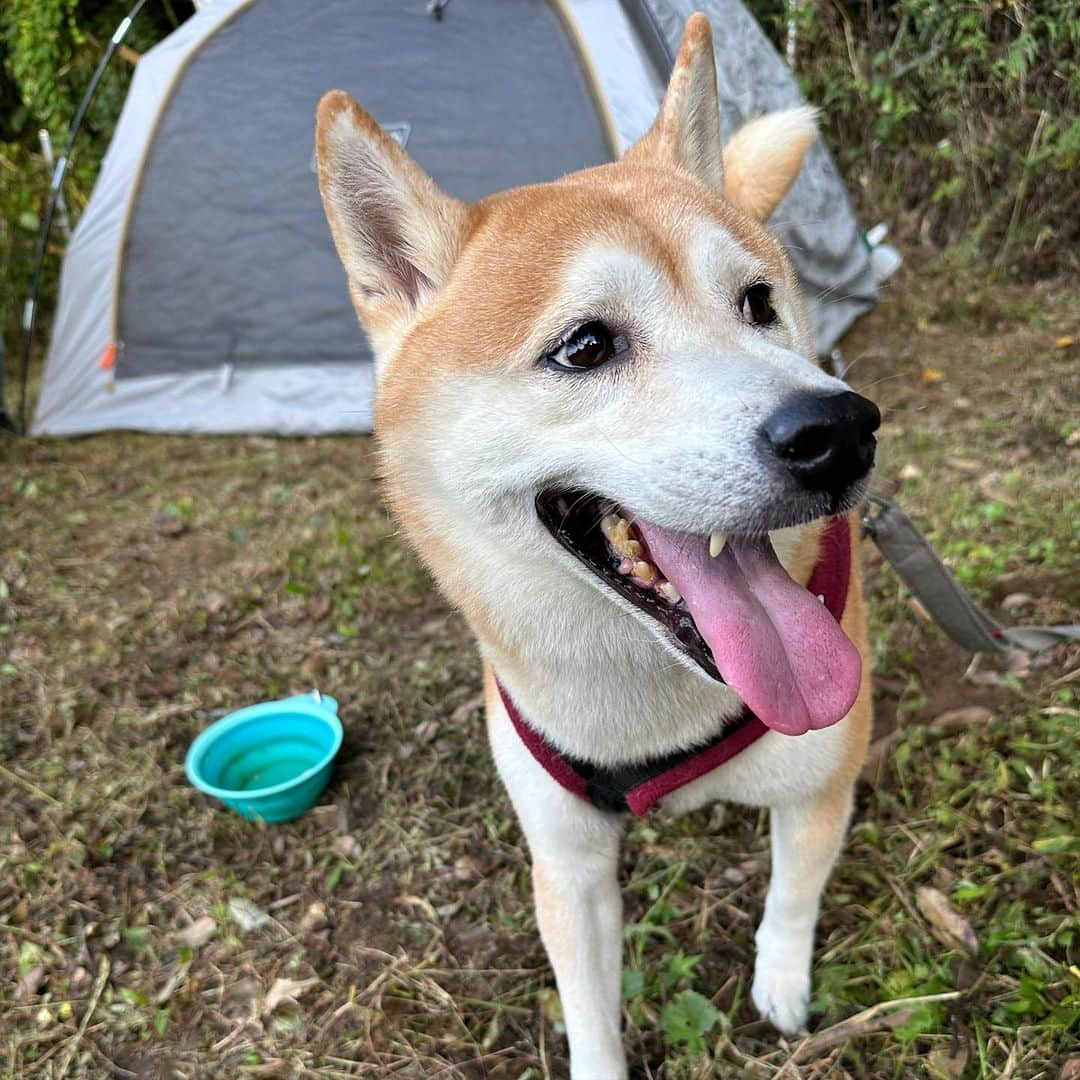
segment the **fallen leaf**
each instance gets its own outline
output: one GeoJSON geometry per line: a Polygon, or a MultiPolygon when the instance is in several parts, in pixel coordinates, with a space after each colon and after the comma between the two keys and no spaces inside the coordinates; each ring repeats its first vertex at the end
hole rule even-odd
{"type": "Polygon", "coordinates": [[[451,724],[459,724],[463,722],[475,711],[481,708],[484,702],[484,697],[482,692],[470,697],[456,707],[452,713],[450,719],[451,724]]]}
{"type": "Polygon", "coordinates": [[[944,865],[940,865],[935,868],[933,879],[933,886],[946,894],[951,892],[956,882],[956,874],[948,867],[944,865]]]}
{"type": "Polygon", "coordinates": [[[425,745],[433,740],[440,733],[440,725],[438,721],[434,719],[427,719],[417,724],[414,730],[415,741],[420,745],[425,745]]]}
{"type": "Polygon", "coordinates": [[[187,531],[187,524],[181,515],[156,510],[151,516],[152,523],[160,534],[168,536],[177,536],[187,531]]]}
{"type": "Polygon", "coordinates": [[[1065,1060],[1060,1071],[1058,1080],[1080,1080],[1080,1055],[1074,1055],[1065,1060]]]}
{"type": "Polygon", "coordinates": [[[949,467],[962,474],[971,476],[979,474],[983,469],[983,463],[974,459],[970,459],[961,457],[946,457],[945,462],[949,467]]]}
{"type": "Polygon", "coordinates": [[[238,897],[230,899],[228,906],[230,913],[242,930],[249,931],[259,928],[269,921],[269,915],[248,899],[238,897]]]}
{"type": "Polygon", "coordinates": [[[336,838],[333,843],[332,847],[335,852],[344,858],[354,860],[358,858],[362,854],[363,848],[359,841],[351,834],[345,834],[336,838]]]}
{"type": "Polygon", "coordinates": [[[927,886],[920,886],[916,891],[916,902],[919,909],[930,925],[936,936],[948,946],[959,944],[973,952],[978,949],[978,941],[970,924],[953,906],[947,897],[938,890],[927,886]]]}
{"type": "Polygon", "coordinates": [[[1055,347],[1058,349],[1066,349],[1073,345],[1075,339],[1070,335],[1065,335],[1058,338],[1055,342],[1055,347]]]}
{"type": "Polygon", "coordinates": [[[297,1005],[297,998],[303,995],[305,991],[318,984],[320,980],[316,976],[302,980],[294,980],[286,978],[277,978],[265,998],[260,1011],[261,1015],[270,1015],[279,1007],[284,1004],[297,1005]]]}
{"type": "Polygon", "coordinates": [[[999,671],[988,670],[975,672],[970,676],[968,681],[977,686],[996,687],[1005,685],[1005,676],[999,671]]]}
{"type": "Polygon", "coordinates": [[[957,966],[954,977],[954,984],[958,990],[966,990],[971,988],[976,982],[981,973],[979,969],[966,959],[961,959],[957,966]]]}
{"type": "Polygon", "coordinates": [[[1028,606],[1034,603],[1034,598],[1029,594],[1020,592],[1007,595],[1001,602],[1001,607],[1004,612],[1011,613],[1017,610],[1028,606]]]}
{"type": "Polygon", "coordinates": [[[478,879],[481,875],[481,869],[479,863],[472,856],[466,855],[458,858],[453,865],[453,874],[456,880],[466,882],[478,879]]]}
{"type": "Polygon", "coordinates": [[[1017,507],[1017,500],[1000,485],[1000,475],[996,472],[989,472],[979,478],[975,486],[979,494],[988,501],[1001,503],[1009,507],[1017,507]]]}
{"type": "Polygon", "coordinates": [[[200,948],[213,938],[217,931],[217,923],[212,917],[204,916],[197,919],[188,926],[175,933],[174,937],[182,945],[194,949],[200,948]]]}
{"type": "Polygon", "coordinates": [[[1029,676],[1031,667],[1031,653],[1020,649],[1012,649],[1006,655],[1004,665],[1006,672],[1019,678],[1029,676]]]}
{"type": "Polygon", "coordinates": [[[970,1049],[966,1040],[962,1040],[954,1046],[950,1045],[943,1046],[931,1051],[927,1058],[927,1065],[933,1075],[954,1080],[962,1075],[968,1064],[970,1055],[970,1049]]]}
{"type": "Polygon", "coordinates": [[[409,906],[418,908],[424,912],[433,922],[438,920],[438,915],[433,905],[426,898],[416,895],[406,895],[396,898],[396,903],[403,906],[409,906]]]}
{"type": "Polygon", "coordinates": [[[299,922],[298,929],[299,934],[304,935],[323,929],[329,925],[326,906],[323,902],[317,901],[310,904],[299,922]]]}
{"type": "Polygon", "coordinates": [[[921,379],[923,383],[928,384],[936,383],[942,381],[944,377],[943,372],[939,369],[927,366],[922,369],[921,374],[921,379]]]}
{"type": "Polygon", "coordinates": [[[905,1024],[917,1013],[914,1007],[905,1007],[884,1015],[867,1015],[870,1010],[818,1032],[801,1042],[791,1058],[794,1064],[804,1064],[826,1052],[853,1039],[886,1030],[892,1030],[905,1024]]]}
{"type": "Polygon", "coordinates": [[[313,653],[305,658],[300,665],[300,673],[310,682],[317,682],[325,673],[328,666],[329,658],[327,654],[321,653],[313,653]]]}
{"type": "Polygon", "coordinates": [[[906,481],[917,479],[923,477],[923,472],[918,466],[913,463],[908,463],[900,468],[898,475],[900,479],[906,481]]]}
{"type": "Polygon", "coordinates": [[[45,967],[39,964],[32,967],[19,979],[14,992],[14,1001],[23,1002],[36,995],[44,979],[46,971],[45,967]]]}
{"type": "Polygon", "coordinates": [[[319,621],[326,617],[329,613],[332,605],[329,596],[323,595],[309,597],[307,604],[308,615],[315,621],[319,621]]]}
{"type": "Polygon", "coordinates": [[[537,995],[537,1000],[541,1014],[553,1025],[564,1021],[564,1015],[560,998],[557,991],[551,986],[540,991],[537,995]]]}
{"type": "Polygon", "coordinates": [[[188,964],[180,963],[175,966],[162,988],[155,996],[155,1001],[160,1005],[166,1004],[173,996],[179,987],[187,983],[189,976],[189,968],[188,964]]]}
{"type": "Polygon", "coordinates": [[[204,610],[211,615],[220,613],[227,605],[228,599],[223,593],[217,592],[211,592],[204,598],[203,605],[204,610]]]}
{"type": "Polygon", "coordinates": [[[983,706],[970,706],[945,711],[934,717],[931,723],[935,726],[947,729],[960,729],[985,723],[993,718],[993,711],[983,706]]]}

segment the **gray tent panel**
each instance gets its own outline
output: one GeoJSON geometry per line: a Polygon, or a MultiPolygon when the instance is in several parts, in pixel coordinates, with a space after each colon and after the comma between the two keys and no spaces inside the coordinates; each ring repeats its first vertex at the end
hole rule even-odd
{"type": "Polygon", "coordinates": [[[498,189],[543,180],[611,159],[612,151],[590,90],[557,12],[544,1],[467,0],[438,22],[420,4],[367,0],[361,7],[362,34],[341,32],[358,18],[355,0],[298,5],[294,0],[260,0],[226,23],[191,60],[154,136],[124,248],[120,289],[118,378],[270,364],[311,364],[370,359],[348,299],[343,274],[328,233],[314,174],[312,140],[314,108],[327,87],[344,87],[386,126],[407,134],[407,149],[449,193],[472,201],[498,189]],[[303,45],[318,41],[317,63],[303,45]]]}

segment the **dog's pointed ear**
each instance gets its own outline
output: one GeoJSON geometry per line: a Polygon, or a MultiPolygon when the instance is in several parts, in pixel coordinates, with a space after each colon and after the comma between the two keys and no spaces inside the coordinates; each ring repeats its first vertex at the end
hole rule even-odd
{"type": "Polygon", "coordinates": [[[664,161],[694,175],[719,194],[723,191],[724,160],[711,26],[706,16],[698,11],[688,19],[659,114],[648,132],[626,155],[627,159],[648,159],[664,161]]]}
{"type": "Polygon", "coordinates": [[[346,271],[357,312],[380,352],[380,339],[402,332],[422,302],[446,282],[462,246],[467,206],[442,192],[422,169],[346,92],[330,91],[318,105],[316,128],[316,157],[320,192],[335,244],[346,271]]]}
{"type": "Polygon", "coordinates": [[[799,174],[807,152],[817,135],[817,111],[808,105],[766,114],[749,122],[739,129],[724,149],[723,156],[725,181],[723,190],[726,200],[760,222],[766,221],[786,194],[799,174]]]}

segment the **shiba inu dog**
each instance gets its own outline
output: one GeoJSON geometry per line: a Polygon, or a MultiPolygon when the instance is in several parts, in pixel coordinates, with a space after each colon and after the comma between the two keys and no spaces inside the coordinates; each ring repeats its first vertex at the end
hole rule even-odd
{"type": "Polygon", "coordinates": [[[711,30],[704,15],[690,18],[658,118],[621,161],[465,205],[447,196],[346,93],[330,92],[317,110],[317,162],[324,205],[357,311],[376,354],[376,426],[390,504],[410,540],[474,631],[483,658],[490,745],[531,850],[538,922],[562,999],[574,1077],[624,1078],[627,1067],[620,1034],[621,902],[616,870],[623,810],[681,813],[718,799],[770,808],[773,872],[759,929],[751,997],[780,1032],[797,1033],[806,1022],[814,930],[821,893],[842,841],[870,728],[869,657],[853,513],[873,462],[878,409],[815,365],[808,322],[789,261],[762,225],[794,181],[816,129],[809,108],[764,115],[721,142],[711,30]]]}

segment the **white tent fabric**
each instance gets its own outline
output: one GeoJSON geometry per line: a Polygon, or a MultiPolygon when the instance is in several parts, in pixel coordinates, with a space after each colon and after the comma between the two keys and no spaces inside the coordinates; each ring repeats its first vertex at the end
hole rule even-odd
{"type": "MultiPolygon", "coordinates": [[[[263,432],[289,435],[371,430],[372,368],[361,331],[356,326],[354,355],[252,363],[249,356],[186,369],[180,360],[168,369],[123,374],[125,344],[119,323],[128,233],[151,155],[169,110],[184,105],[179,89],[205,47],[233,19],[242,30],[246,14],[262,4],[271,15],[276,1],[295,18],[298,9],[279,0],[212,0],[141,59],[93,194],[71,238],[64,263],[58,309],[33,431],[65,436],[117,428],[167,432],[263,432]],[[119,350],[120,365],[109,364],[114,347],[119,350]]],[[[609,130],[607,156],[623,151],[645,132],[655,114],[667,73],[656,66],[657,43],[671,56],[681,30],[684,3],[660,0],[634,5],[613,0],[528,0],[530,7],[554,8],[582,59],[584,81],[591,83],[597,116],[588,122],[609,130]],[[643,16],[654,34],[648,42],[640,31],[643,16]]],[[[819,346],[827,347],[875,298],[872,274],[840,182],[824,148],[818,148],[811,168],[777,213],[801,275],[811,284],[811,307],[818,319],[819,346]],[[789,205],[804,184],[811,210],[792,216],[789,205]],[[814,293],[837,292],[841,302],[828,307],[815,302],[814,293]]],[[[800,100],[793,80],[754,22],[735,0],[716,0],[711,6],[718,43],[719,84],[729,122],[800,100]],[[744,87],[737,103],[724,94],[733,77],[722,69],[730,52],[725,37],[736,26],[743,50],[766,57],[754,66],[736,65],[734,79],[744,87]],[[760,95],[745,89],[762,65],[770,72],[760,95]]],[[[339,8],[338,33],[364,41],[374,6],[349,3],[339,8]]],[[[443,19],[466,18],[471,0],[453,0],[443,19]]],[[[424,14],[424,0],[396,0],[415,18],[424,14]]],[[[309,72],[320,73],[320,49],[317,40],[311,44],[309,72]]],[[[343,278],[332,301],[347,306],[343,278]]],[[[178,290],[196,288],[189,275],[175,284],[178,290]]],[[[462,156],[469,148],[469,131],[461,130],[462,156]]],[[[226,65],[214,77],[238,77],[226,65]]],[[[527,0],[500,0],[506,10],[527,0]]],[[[292,104],[288,86],[282,86],[282,102],[292,104]]],[[[475,198],[487,189],[454,192],[475,198]]],[[[429,91],[436,100],[443,88],[433,84],[429,91]]],[[[545,132],[529,132],[542,146],[545,132]]],[[[477,102],[488,111],[500,102],[477,102]]],[[[560,116],[550,122],[558,136],[560,116]]],[[[511,104],[506,123],[515,122],[511,104]]]]}

